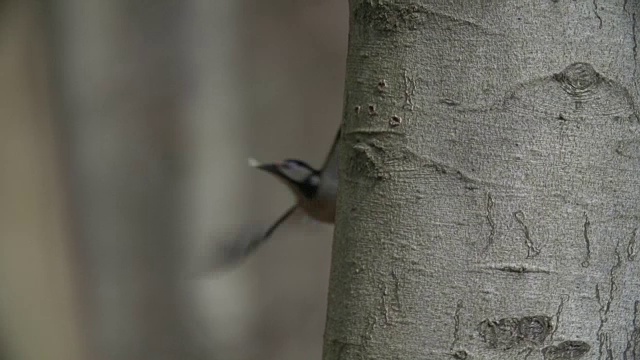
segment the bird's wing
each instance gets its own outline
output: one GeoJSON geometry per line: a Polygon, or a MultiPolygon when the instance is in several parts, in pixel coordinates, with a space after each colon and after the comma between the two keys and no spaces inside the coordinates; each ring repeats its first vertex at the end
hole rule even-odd
{"type": "Polygon", "coordinates": [[[217,246],[213,255],[213,258],[208,261],[207,272],[212,271],[217,271],[228,268],[239,263],[247,258],[257,250],[259,246],[265,243],[279,226],[295,212],[297,205],[294,205],[279,217],[266,231],[254,229],[245,229],[237,234],[236,236],[224,241],[217,246]]]}
{"type": "Polygon", "coordinates": [[[337,145],[339,141],[341,135],[341,131],[339,127],[331,148],[323,165],[321,169],[322,177],[321,183],[326,178],[330,178],[337,181],[338,177],[338,160],[337,145]]]}
{"type": "Polygon", "coordinates": [[[259,245],[269,238],[278,227],[287,219],[291,216],[296,209],[297,209],[298,205],[296,204],[290,208],[277,219],[267,230],[263,235],[262,240],[255,244],[249,244],[252,246],[248,247],[249,253],[256,249],[259,245]]]}

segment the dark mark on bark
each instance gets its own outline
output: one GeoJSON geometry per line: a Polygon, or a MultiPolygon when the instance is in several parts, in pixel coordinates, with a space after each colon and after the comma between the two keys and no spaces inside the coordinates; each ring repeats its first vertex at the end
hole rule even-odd
{"type": "Polygon", "coordinates": [[[387,85],[386,81],[383,79],[379,81],[377,85],[377,88],[380,93],[384,93],[386,91],[387,85]]]}
{"type": "Polygon", "coordinates": [[[599,353],[598,360],[614,360],[611,345],[610,333],[604,332],[598,334],[599,346],[599,353]]]}
{"type": "Polygon", "coordinates": [[[358,105],[359,106],[355,106],[354,110],[355,114],[359,114],[361,109],[362,108],[358,105]]]}
{"type": "Polygon", "coordinates": [[[418,29],[428,21],[446,21],[469,26],[478,29],[485,30],[482,26],[471,21],[463,19],[432,10],[425,6],[418,4],[405,4],[381,2],[375,3],[372,1],[363,1],[354,9],[353,14],[356,24],[373,29],[383,35],[389,36],[408,31],[413,31],[418,29]]]}
{"type": "Polygon", "coordinates": [[[620,242],[618,241],[615,248],[615,254],[616,262],[612,267],[610,270],[610,301],[613,300],[614,294],[614,292],[618,290],[618,288],[616,280],[616,270],[620,269],[622,265],[622,257],[620,253],[619,248],[620,242]]]}
{"type": "Polygon", "coordinates": [[[528,273],[549,274],[552,272],[546,269],[530,266],[515,265],[511,264],[505,265],[490,265],[484,268],[484,269],[492,271],[497,271],[511,273],[516,273],[521,274],[528,273]]]}
{"type": "MultiPolygon", "coordinates": [[[[602,330],[607,320],[607,316],[606,311],[608,311],[606,302],[603,303],[603,300],[600,293],[600,289],[599,284],[596,284],[595,289],[595,294],[597,302],[600,306],[599,311],[599,321],[600,319],[599,327],[597,331],[597,337],[600,342],[601,336],[602,330]]],[[[600,343],[600,351],[602,352],[603,343],[600,343]]]]}
{"type": "Polygon", "coordinates": [[[609,334],[603,331],[604,327],[608,320],[608,315],[611,308],[611,305],[614,299],[614,293],[619,290],[616,277],[616,270],[620,269],[622,264],[622,257],[619,251],[619,241],[615,248],[615,253],[616,261],[609,271],[609,287],[606,301],[602,295],[598,284],[596,284],[596,299],[600,306],[599,312],[600,318],[600,323],[597,331],[597,335],[599,343],[600,355],[599,359],[613,360],[612,355],[608,355],[612,352],[609,334]],[[608,356],[605,358],[601,357],[603,356],[608,356]]]}
{"type": "Polygon", "coordinates": [[[627,337],[627,345],[624,352],[623,356],[623,360],[633,360],[640,359],[640,300],[636,300],[634,304],[634,314],[632,322],[633,331],[627,337]]]}
{"type": "Polygon", "coordinates": [[[632,235],[627,247],[627,257],[628,261],[633,261],[635,258],[637,253],[636,244],[637,242],[638,228],[635,228],[632,233],[632,235]]]}
{"type": "Polygon", "coordinates": [[[527,258],[533,258],[540,254],[540,250],[536,248],[532,240],[528,226],[526,225],[526,221],[525,214],[519,210],[514,213],[514,217],[518,223],[522,226],[525,238],[525,244],[527,248],[527,258]]]}
{"type": "Polygon", "coordinates": [[[450,347],[450,350],[454,350],[458,341],[459,341],[460,335],[459,333],[460,329],[460,313],[463,307],[463,302],[462,300],[458,300],[456,307],[456,309],[454,315],[454,328],[453,339],[452,343],[450,347]]]}
{"type": "Polygon", "coordinates": [[[555,314],[555,321],[552,332],[551,333],[549,339],[549,341],[553,341],[553,339],[560,325],[560,319],[564,307],[564,303],[570,299],[569,295],[563,293],[560,297],[560,302],[558,306],[557,310],[555,314]]]}
{"type": "Polygon", "coordinates": [[[460,360],[467,360],[469,356],[467,352],[464,350],[458,350],[452,354],[453,358],[460,360]]]}
{"type": "Polygon", "coordinates": [[[543,344],[545,340],[552,330],[551,318],[543,315],[534,316],[519,318],[504,318],[496,321],[487,319],[480,323],[477,330],[485,343],[490,347],[495,349],[506,350],[516,347],[527,347],[532,344],[537,345],[543,344]]]}
{"type": "Polygon", "coordinates": [[[548,346],[542,349],[542,353],[544,357],[544,360],[576,360],[581,358],[589,352],[591,348],[591,346],[585,342],[572,340],[562,342],[557,345],[548,346]]]}
{"type": "Polygon", "coordinates": [[[391,273],[392,278],[394,283],[394,299],[395,303],[392,308],[396,311],[401,311],[402,307],[402,305],[400,297],[400,281],[397,270],[393,269],[391,273]]]}
{"type": "Polygon", "coordinates": [[[496,225],[493,219],[494,214],[493,213],[494,206],[495,204],[490,192],[487,192],[486,214],[486,218],[490,228],[490,232],[485,250],[485,251],[489,249],[493,244],[495,239],[496,229],[496,225]]]}
{"type": "Polygon", "coordinates": [[[403,107],[405,110],[408,106],[409,111],[414,109],[413,95],[414,96],[416,87],[415,80],[408,76],[406,69],[403,76],[404,82],[404,102],[403,107]]]}
{"type": "Polygon", "coordinates": [[[389,122],[390,126],[394,127],[399,126],[402,122],[402,118],[396,115],[393,115],[390,120],[389,122]]]}
{"type": "Polygon", "coordinates": [[[371,116],[375,116],[378,115],[376,111],[376,109],[375,105],[371,104],[369,105],[368,106],[369,115],[371,116]]]}
{"type": "Polygon", "coordinates": [[[460,103],[458,101],[448,98],[441,98],[439,102],[446,105],[451,106],[458,106],[460,103]]]}
{"type": "Polygon", "coordinates": [[[598,9],[597,0],[593,0],[594,14],[598,21],[599,21],[599,25],[598,28],[601,29],[603,24],[603,21],[600,15],[599,14],[598,9]]]}
{"type": "Polygon", "coordinates": [[[581,266],[586,268],[590,265],[591,249],[590,244],[589,233],[590,223],[588,215],[585,211],[584,214],[585,221],[583,225],[583,238],[585,243],[586,249],[586,253],[584,259],[581,264],[581,266]]]}
{"type": "Polygon", "coordinates": [[[640,139],[634,139],[632,140],[627,140],[619,141],[615,150],[616,154],[631,159],[636,159],[640,158],[640,139]]]}
{"type": "MultiPolygon", "coordinates": [[[[632,16],[632,35],[634,44],[632,49],[633,49],[634,58],[637,62],[638,56],[638,50],[637,52],[638,47],[637,34],[636,36],[637,26],[636,16],[635,12],[632,16]]],[[[634,78],[638,78],[636,76],[637,66],[634,66],[634,78]]]]}

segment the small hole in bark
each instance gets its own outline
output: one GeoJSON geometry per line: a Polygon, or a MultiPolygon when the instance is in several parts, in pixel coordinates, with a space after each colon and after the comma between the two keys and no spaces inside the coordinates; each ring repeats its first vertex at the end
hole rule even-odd
{"type": "Polygon", "coordinates": [[[453,356],[455,359],[464,360],[468,359],[468,354],[466,351],[462,350],[457,350],[453,355],[453,356]]]}
{"type": "Polygon", "coordinates": [[[359,106],[355,106],[354,110],[356,114],[359,114],[361,109],[362,108],[358,105],[359,106]]]}
{"type": "Polygon", "coordinates": [[[390,121],[390,125],[393,127],[400,125],[402,122],[402,118],[399,117],[399,116],[393,115],[390,121]]]}
{"type": "Polygon", "coordinates": [[[370,116],[374,116],[377,115],[376,108],[375,110],[375,105],[371,104],[368,106],[369,114],[370,116]]]}

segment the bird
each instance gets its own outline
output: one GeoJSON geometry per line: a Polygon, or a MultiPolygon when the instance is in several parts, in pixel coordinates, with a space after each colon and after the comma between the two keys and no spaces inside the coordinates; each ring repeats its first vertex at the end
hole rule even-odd
{"type": "Polygon", "coordinates": [[[320,169],[315,169],[307,163],[298,159],[288,159],[278,162],[264,164],[252,158],[247,159],[250,166],[271,175],[288,187],[296,199],[296,203],[290,207],[264,231],[256,231],[255,227],[250,231],[244,231],[227,241],[223,241],[216,250],[216,258],[211,266],[213,270],[227,268],[247,258],[271,238],[276,229],[298,210],[302,210],[304,214],[314,220],[328,224],[333,224],[335,220],[336,202],[338,187],[338,160],[337,147],[341,134],[339,128],[323,165],[320,169]]]}

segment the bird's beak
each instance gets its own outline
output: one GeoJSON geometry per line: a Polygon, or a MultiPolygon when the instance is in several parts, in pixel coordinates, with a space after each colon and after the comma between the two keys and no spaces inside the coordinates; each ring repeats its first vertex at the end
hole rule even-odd
{"type": "Polygon", "coordinates": [[[258,169],[271,173],[275,175],[280,175],[281,173],[278,166],[275,164],[262,164],[258,166],[255,167],[258,169]]]}
{"type": "Polygon", "coordinates": [[[249,165],[252,167],[271,173],[275,175],[281,175],[278,165],[273,163],[269,164],[262,164],[256,160],[251,158],[249,160],[249,165]]]}

